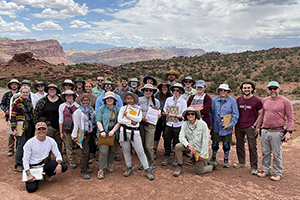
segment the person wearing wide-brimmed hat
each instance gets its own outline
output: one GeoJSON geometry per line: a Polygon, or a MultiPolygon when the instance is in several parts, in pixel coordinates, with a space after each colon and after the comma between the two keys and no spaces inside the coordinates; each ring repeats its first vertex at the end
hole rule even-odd
{"type": "Polygon", "coordinates": [[[48,94],[45,92],[45,89],[48,85],[42,81],[37,81],[33,86],[33,88],[37,91],[39,92],[35,93],[35,96],[36,94],[39,98],[40,99],[48,94]]]}
{"type": "Polygon", "coordinates": [[[72,80],[69,79],[65,79],[63,83],[61,83],[61,87],[63,91],[68,90],[73,90],[75,86],[75,85],[72,80]]]}
{"type": "Polygon", "coordinates": [[[185,92],[182,96],[183,99],[187,101],[188,101],[189,97],[192,95],[196,94],[198,92],[193,88],[192,88],[195,84],[195,80],[192,79],[192,77],[188,76],[186,77],[181,81],[182,85],[184,85],[185,92]]]}
{"type": "MultiPolygon", "coordinates": [[[[123,93],[129,91],[133,92],[132,91],[128,84],[128,78],[127,76],[123,76],[120,78],[120,82],[122,87],[118,90],[117,89],[116,95],[117,93],[120,97],[122,94],[123,93]]],[[[123,105],[125,105],[124,103],[123,101],[123,105]]]]}
{"type": "Polygon", "coordinates": [[[209,114],[212,125],[211,137],[212,141],[212,147],[213,153],[210,162],[216,161],[216,157],[219,147],[219,141],[223,143],[224,158],[223,167],[225,168],[229,168],[228,158],[230,150],[230,144],[232,141],[232,136],[233,128],[236,124],[238,120],[239,116],[238,106],[236,100],[227,95],[232,92],[232,91],[227,84],[220,84],[218,88],[216,89],[216,93],[220,94],[220,95],[212,99],[211,109],[209,114]],[[225,123],[227,120],[231,122],[229,124],[225,123]]]}
{"type": "Polygon", "coordinates": [[[216,161],[208,165],[206,161],[209,157],[209,131],[207,125],[204,121],[200,119],[200,112],[192,107],[188,107],[183,113],[182,115],[185,120],[180,131],[179,138],[180,143],[177,143],[175,147],[175,160],[178,164],[177,168],[173,175],[177,178],[183,171],[182,151],[190,151],[193,156],[193,160],[195,161],[195,170],[198,175],[211,172],[218,166],[218,162],[216,161]]]}
{"type": "Polygon", "coordinates": [[[59,108],[59,126],[60,136],[64,141],[65,146],[70,168],[74,169],[75,168],[76,168],[75,158],[75,154],[72,150],[73,145],[73,141],[71,137],[72,128],[73,124],[73,118],[72,116],[79,106],[79,104],[75,102],[75,98],[78,96],[71,90],[65,90],[61,95],[61,99],[65,102],[60,105],[59,108]]]}
{"type": "MultiPolygon", "coordinates": [[[[169,97],[166,101],[165,106],[164,104],[163,114],[166,118],[165,135],[164,139],[165,157],[164,161],[162,162],[162,166],[167,166],[170,161],[171,146],[171,142],[173,139],[173,147],[179,142],[178,138],[180,130],[181,127],[183,123],[183,119],[182,115],[183,111],[187,108],[187,105],[186,101],[180,95],[184,93],[184,89],[180,83],[175,83],[174,85],[170,87],[170,89],[173,93],[173,97],[169,97]]],[[[173,166],[177,166],[177,162],[174,161],[172,165],[173,166]]]]}
{"type": "MultiPolygon", "coordinates": [[[[111,91],[109,92],[113,92],[115,89],[115,84],[114,84],[110,81],[105,81],[102,85],[102,89],[106,92],[111,91]]],[[[97,98],[95,106],[95,107],[96,112],[100,106],[103,105],[103,101],[101,100],[105,97],[105,93],[101,95],[97,98]]],[[[115,98],[118,100],[116,105],[120,108],[123,106],[123,102],[121,98],[118,94],[115,94],[115,98]]]]}
{"type": "Polygon", "coordinates": [[[115,140],[113,146],[103,145],[99,145],[99,157],[98,161],[99,165],[99,170],[97,176],[100,180],[104,178],[104,169],[106,168],[109,173],[114,171],[112,164],[116,154],[118,148],[119,132],[119,126],[117,126],[117,120],[119,113],[119,109],[116,105],[117,100],[113,92],[106,92],[105,97],[101,100],[105,103],[101,106],[100,106],[96,113],[97,135],[98,138],[103,137],[103,138],[107,137],[111,137],[115,134],[115,140]]]}
{"type": "Polygon", "coordinates": [[[74,92],[78,95],[80,95],[86,93],[84,85],[85,85],[85,82],[82,77],[77,77],[75,81],[74,80],[75,85],[74,92]]]}
{"type": "MultiPolygon", "coordinates": [[[[144,150],[147,156],[148,162],[150,166],[151,171],[154,171],[154,168],[156,164],[154,160],[154,152],[153,148],[154,140],[154,135],[156,127],[157,126],[150,123],[149,124],[146,117],[149,107],[152,107],[158,109],[160,108],[160,104],[158,100],[154,96],[157,91],[157,89],[151,84],[145,84],[143,88],[141,88],[141,90],[144,94],[144,96],[143,97],[139,97],[139,101],[138,106],[140,106],[142,111],[142,120],[140,124],[140,131],[143,144],[144,150]]],[[[143,169],[142,163],[139,167],[140,170],[143,169]]],[[[156,117],[160,118],[162,114],[160,114],[156,117]]]]}
{"type": "Polygon", "coordinates": [[[73,113],[73,121],[74,125],[73,130],[71,136],[75,142],[79,142],[81,144],[82,148],[82,152],[80,161],[81,177],[84,179],[90,179],[90,176],[87,174],[92,172],[88,165],[89,164],[90,144],[91,137],[95,127],[96,127],[95,118],[95,112],[92,106],[92,103],[93,105],[95,99],[93,95],[89,94],[82,94],[77,97],[75,101],[80,105],[77,110],[73,113]],[[83,138],[78,138],[78,131],[81,131],[81,134],[85,134],[83,138]]]}
{"type": "Polygon", "coordinates": [[[135,77],[130,79],[128,84],[131,89],[133,93],[137,94],[138,97],[141,97],[145,95],[140,91],[138,89],[140,85],[140,81],[136,78],[135,77]]]}
{"type": "Polygon", "coordinates": [[[145,76],[143,79],[143,83],[146,84],[152,84],[154,86],[158,85],[157,84],[157,82],[155,78],[151,76],[145,76]]]}
{"type": "Polygon", "coordinates": [[[165,78],[168,79],[168,82],[171,86],[175,84],[177,82],[174,80],[179,78],[179,77],[176,71],[175,70],[171,70],[169,71],[165,74],[165,78]]]}
{"type": "MultiPolygon", "coordinates": [[[[13,79],[8,82],[7,87],[11,90],[3,94],[1,102],[0,107],[5,114],[5,118],[7,122],[10,118],[9,111],[11,106],[10,100],[12,97],[14,95],[19,92],[20,86],[20,84],[18,80],[17,79],[13,79]]],[[[13,135],[9,133],[8,138],[8,151],[7,156],[12,156],[14,153],[14,145],[15,139],[13,135]]]]}
{"type": "Polygon", "coordinates": [[[118,118],[118,125],[121,126],[120,135],[120,140],[122,144],[122,149],[124,156],[127,169],[126,170],[123,175],[126,177],[130,176],[133,172],[132,168],[131,155],[131,145],[133,146],[137,155],[145,170],[145,175],[149,180],[153,180],[154,178],[150,169],[147,159],[147,157],[144,151],[142,142],[139,129],[139,126],[142,119],[142,112],[140,106],[135,105],[139,102],[138,96],[134,93],[130,92],[124,92],[121,96],[122,100],[128,104],[125,106],[121,107],[118,118]]]}
{"type": "Polygon", "coordinates": [[[59,125],[59,107],[63,102],[63,100],[58,96],[61,92],[55,84],[49,84],[47,88],[46,87],[46,92],[49,94],[39,100],[34,111],[34,122],[35,124],[41,120],[46,122],[48,126],[47,135],[48,136],[53,138],[56,142],[61,153],[62,153],[62,140],[60,136],[59,125]]]}

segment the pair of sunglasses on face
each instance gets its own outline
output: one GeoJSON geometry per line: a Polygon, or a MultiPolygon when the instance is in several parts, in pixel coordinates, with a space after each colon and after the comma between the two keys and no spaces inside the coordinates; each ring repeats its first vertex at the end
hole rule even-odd
{"type": "Polygon", "coordinates": [[[103,87],[110,88],[113,86],[111,85],[106,85],[103,87]]]}
{"type": "Polygon", "coordinates": [[[190,112],[190,113],[185,114],[188,116],[195,116],[195,113],[194,112],[190,112]]]}

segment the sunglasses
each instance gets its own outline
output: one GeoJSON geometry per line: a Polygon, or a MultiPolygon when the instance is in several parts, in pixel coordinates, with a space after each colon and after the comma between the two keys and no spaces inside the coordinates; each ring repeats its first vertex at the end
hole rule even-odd
{"type": "Polygon", "coordinates": [[[44,87],[44,85],[38,85],[35,87],[44,87]]]}
{"type": "Polygon", "coordinates": [[[188,116],[192,115],[190,116],[194,116],[196,114],[193,112],[185,114],[188,116]]]}
{"type": "Polygon", "coordinates": [[[190,81],[185,81],[185,83],[193,83],[190,81]]]}
{"type": "Polygon", "coordinates": [[[73,87],[72,86],[71,84],[65,84],[65,86],[69,87],[73,87]]]}
{"type": "Polygon", "coordinates": [[[219,89],[220,93],[221,91],[225,91],[225,92],[229,90],[219,89]]]}
{"type": "Polygon", "coordinates": [[[111,88],[113,86],[111,85],[105,85],[106,88],[109,88],[107,87],[111,88]]]}
{"type": "Polygon", "coordinates": [[[153,92],[153,90],[151,89],[146,89],[143,91],[148,92],[153,92]]]}
{"type": "Polygon", "coordinates": [[[105,80],[103,79],[97,79],[97,81],[102,82],[105,80]]]}
{"type": "Polygon", "coordinates": [[[270,92],[271,91],[274,90],[275,91],[279,88],[268,88],[270,92]]]}
{"type": "Polygon", "coordinates": [[[173,92],[179,92],[181,90],[177,89],[174,89],[173,92]]]}
{"type": "Polygon", "coordinates": [[[137,82],[131,82],[131,84],[137,84],[137,82]]]}

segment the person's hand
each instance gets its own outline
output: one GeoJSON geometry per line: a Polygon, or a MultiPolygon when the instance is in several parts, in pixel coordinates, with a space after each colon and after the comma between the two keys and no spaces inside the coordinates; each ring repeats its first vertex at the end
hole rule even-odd
{"type": "Polygon", "coordinates": [[[282,140],[284,139],[285,143],[286,142],[290,139],[291,135],[288,131],[283,137],[282,140]]]}
{"type": "Polygon", "coordinates": [[[260,129],[259,131],[259,128],[256,128],[255,131],[255,133],[259,133],[260,129]]]}
{"type": "Polygon", "coordinates": [[[124,117],[129,113],[125,111],[124,110],[123,117],[124,117]]]}
{"type": "Polygon", "coordinates": [[[198,161],[203,161],[205,159],[199,156],[198,159],[198,161]]]}
{"type": "Polygon", "coordinates": [[[27,178],[27,182],[32,182],[36,180],[36,178],[32,175],[30,174],[27,178]]]}
{"type": "Polygon", "coordinates": [[[12,133],[13,136],[17,137],[17,131],[15,129],[12,133]]]}
{"type": "Polygon", "coordinates": [[[161,118],[162,115],[159,113],[158,115],[158,119],[161,118]]]}
{"type": "Polygon", "coordinates": [[[101,135],[101,137],[104,137],[102,138],[106,137],[106,133],[104,132],[102,132],[101,135]]]}
{"type": "Polygon", "coordinates": [[[198,107],[194,109],[200,111],[204,108],[203,105],[201,105],[198,107]]]}
{"type": "Polygon", "coordinates": [[[195,149],[191,144],[190,146],[191,154],[194,155],[198,154],[197,153],[195,149]]]}
{"type": "Polygon", "coordinates": [[[56,166],[54,173],[55,171],[56,175],[60,174],[62,171],[62,165],[60,164],[58,164],[57,167],[56,166]]]}
{"type": "Polygon", "coordinates": [[[64,140],[64,136],[63,133],[60,133],[60,136],[62,140],[64,140]]]}
{"type": "Polygon", "coordinates": [[[75,142],[78,142],[78,138],[73,138],[74,143],[75,142]]]}
{"type": "Polygon", "coordinates": [[[111,130],[108,134],[109,137],[112,137],[114,134],[113,130],[112,132],[111,130]]]}
{"type": "Polygon", "coordinates": [[[137,125],[138,122],[132,121],[131,122],[132,125],[137,125]]]}
{"type": "Polygon", "coordinates": [[[8,115],[9,115],[9,110],[5,111],[5,114],[8,115]]]}
{"type": "Polygon", "coordinates": [[[228,126],[227,126],[223,129],[232,129],[228,126]]]}
{"type": "Polygon", "coordinates": [[[142,118],[142,122],[143,121],[147,122],[148,121],[144,115],[142,118]]]}

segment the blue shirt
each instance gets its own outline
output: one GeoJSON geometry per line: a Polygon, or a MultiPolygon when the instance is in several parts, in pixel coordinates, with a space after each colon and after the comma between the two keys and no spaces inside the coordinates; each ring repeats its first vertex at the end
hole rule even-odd
{"type": "Polygon", "coordinates": [[[99,86],[97,86],[92,89],[92,93],[93,93],[98,97],[106,92],[102,89],[101,90],[97,87],[99,86]]]}
{"type": "MultiPolygon", "coordinates": [[[[98,108],[104,104],[105,103],[101,100],[105,97],[105,93],[103,94],[97,98],[95,106],[95,110],[97,113],[98,108]]],[[[118,94],[115,94],[115,98],[119,101],[116,102],[116,106],[120,108],[123,106],[123,102],[121,98],[118,94]]]]}
{"type": "Polygon", "coordinates": [[[227,96],[227,98],[222,103],[220,96],[218,96],[214,98],[213,97],[212,102],[211,109],[209,113],[210,118],[212,125],[212,129],[215,133],[219,133],[220,136],[225,136],[233,132],[233,127],[237,124],[239,116],[239,112],[238,107],[236,100],[231,97],[227,96]],[[229,125],[230,129],[223,129],[221,122],[221,116],[228,115],[228,114],[232,114],[232,119],[229,125]]]}

